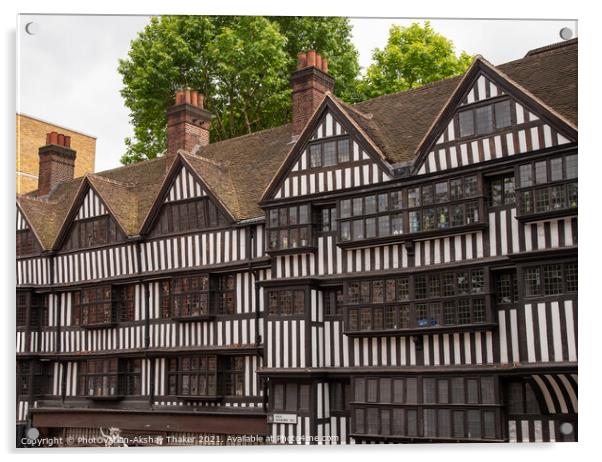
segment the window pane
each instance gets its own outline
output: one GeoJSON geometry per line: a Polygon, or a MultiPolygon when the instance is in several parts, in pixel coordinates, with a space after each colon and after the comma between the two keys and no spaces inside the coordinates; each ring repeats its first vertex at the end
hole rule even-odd
{"type": "Polygon", "coordinates": [[[463,204],[459,204],[452,207],[451,226],[460,226],[464,225],[464,206],[463,204]]]}
{"type": "Polygon", "coordinates": [[[423,378],[423,399],[424,404],[437,404],[437,394],[436,379],[432,378],[423,378]]]}
{"type": "Polygon", "coordinates": [[[562,158],[555,158],[550,160],[551,180],[552,181],[558,181],[563,179],[562,158]]]}
{"type": "Polygon", "coordinates": [[[365,199],[365,209],[364,213],[367,214],[372,214],[376,213],[376,198],[375,194],[370,196],[366,196],[365,199]]]}
{"type": "Polygon", "coordinates": [[[433,208],[428,208],[423,210],[423,230],[426,231],[435,229],[435,209],[433,208]]]}
{"type": "Polygon", "coordinates": [[[501,178],[497,178],[490,181],[489,196],[489,205],[493,207],[498,206],[502,204],[502,192],[503,188],[502,184],[503,180],[501,178]]]}
{"type": "Polygon", "coordinates": [[[422,194],[421,199],[422,197],[422,204],[425,205],[429,205],[433,203],[433,188],[432,184],[427,186],[423,186],[421,190],[422,194]]]}
{"type": "Polygon", "coordinates": [[[310,220],[309,219],[309,206],[307,205],[303,205],[299,207],[299,224],[308,224],[310,220]]]}
{"type": "Polygon", "coordinates": [[[521,207],[522,213],[532,213],[533,211],[533,205],[532,192],[530,191],[526,191],[522,193],[521,200],[521,207]]]}
{"type": "Polygon", "coordinates": [[[416,404],[418,395],[417,394],[417,379],[415,378],[410,378],[406,379],[407,396],[406,403],[409,404],[416,404]]]}
{"type": "Polygon", "coordinates": [[[322,165],[321,158],[321,147],[319,144],[315,144],[311,146],[310,147],[310,165],[312,168],[315,167],[319,167],[322,165]]]}
{"type": "Polygon", "coordinates": [[[388,204],[388,194],[384,193],[386,194],[379,194],[378,197],[378,211],[381,212],[387,211],[389,209],[388,204]]]}
{"type": "Polygon", "coordinates": [[[419,232],[421,229],[421,219],[420,212],[418,211],[411,211],[413,212],[409,212],[409,232],[412,233],[419,232]]]}
{"type": "Polygon", "coordinates": [[[329,142],[325,142],[323,145],[323,166],[329,166],[337,164],[336,151],[336,143],[333,141],[329,142]]]}
{"type": "Polygon", "coordinates": [[[353,201],[353,216],[357,216],[362,215],[363,211],[362,204],[362,198],[354,198],[353,201]]]}
{"type": "Polygon", "coordinates": [[[474,133],[474,129],[473,112],[470,110],[459,113],[459,123],[460,135],[461,137],[473,135],[474,133]]]}
{"type": "Polygon", "coordinates": [[[506,176],[503,180],[503,184],[504,204],[508,205],[515,203],[515,195],[514,176],[506,176]]]}
{"type": "Polygon", "coordinates": [[[390,209],[393,210],[399,210],[403,207],[403,202],[402,198],[403,196],[402,191],[395,191],[390,193],[389,202],[390,200],[390,209]]]}
{"type": "Polygon", "coordinates": [[[449,211],[448,207],[439,207],[437,210],[438,219],[438,223],[437,224],[439,229],[445,229],[449,227],[449,211]]]}
{"type": "Polygon", "coordinates": [[[354,220],[353,223],[353,239],[355,240],[364,239],[364,224],[363,220],[354,220]]]}
{"type": "Polygon", "coordinates": [[[448,183],[446,182],[435,183],[435,200],[439,203],[448,201],[448,183]]]}
{"type": "Polygon", "coordinates": [[[578,172],[578,162],[577,155],[571,155],[566,157],[565,158],[565,175],[566,179],[572,179],[577,178],[578,172]]]}
{"type": "Polygon", "coordinates": [[[420,206],[420,192],[419,188],[410,188],[412,189],[408,189],[408,207],[411,208],[420,206]]]}
{"type": "Polygon", "coordinates": [[[551,187],[551,209],[560,209],[565,208],[566,204],[565,197],[565,187],[561,185],[559,186],[555,186],[551,187]]]}
{"type": "Polygon", "coordinates": [[[351,216],[351,201],[350,199],[340,200],[340,217],[343,218],[347,218],[351,216]]]}
{"type": "Polygon", "coordinates": [[[478,195],[479,191],[478,190],[478,181],[476,176],[465,177],[464,182],[465,187],[464,194],[465,198],[469,198],[478,195]]]}
{"type": "Polygon", "coordinates": [[[349,141],[350,140],[347,139],[343,140],[339,140],[338,143],[338,160],[340,163],[347,162],[350,160],[350,154],[349,141]]]}
{"type": "Polygon", "coordinates": [[[511,125],[510,101],[506,100],[495,104],[494,106],[496,123],[496,127],[498,129],[507,127],[511,125]]]}
{"type": "Polygon", "coordinates": [[[543,184],[547,183],[547,162],[545,161],[535,162],[535,183],[538,184],[543,184]]]}
{"type": "Polygon", "coordinates": [[[453,179],[455,180],[450,180],[450,200],[458,200],[462,198],[462,179],[453,179]]]}
{"type": "Polygon", "coordinates": [[[390,217],[387,215],[383,216],[378,217],[378,235],[382,237],[382,236],[386,236],[390,235],[391,231],[390,230],[390,217]]]}
{"type": "Polygon", "coordinates": [[[540,295],[541,291],[541,287],[540,272],[539,268],[529,268],[525,270],[525,296],[535,296],[540,295]]]}
{"type": "Polygon", "coordinates": [[[533,173],[531,164],[527,164],[529,165],[524,165],[520,166],[519,170],[520,182],[521,187],[525,187],[532,186],[533,184],[533,173]]]}
{"type": "Polygon", "coordinates": [[[576,183],[571,183],[567,184],[567,203],[569,207],[574,208],[578,207],[578,188],[576,183]]]}
{"type": "Polygon", "coordinates": [[[490,133],[493,131],[493,123],[492,108],[489,104],[488,106],[480,107],[475,109],[476,134],[479,135],[490,133]]]}
{"type": "Polygon", "coordinates": [[[340,237],[341,241],[347,241],[351,239],[350,224],[350,222],[346,221],[347,222],[342,222],[340,225],[340,237]]]}
{"type": "Polygon", "coordinates": [[[403,234],[403,215],[401,214],[396,214],[398,215],[393,215],[391,218],[391,223],[392,235],[399,235],[403,234]]]}

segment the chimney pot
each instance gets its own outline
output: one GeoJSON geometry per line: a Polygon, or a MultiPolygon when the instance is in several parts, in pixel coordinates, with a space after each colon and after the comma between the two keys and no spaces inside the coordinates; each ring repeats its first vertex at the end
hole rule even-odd
{"type": "Polygon", "coordinates": [[[307,66],[311,67],[316,65],[316,52],[313,50],[311,50],[307,52],[307,66]]]}
{"type": "Polygon", "coordinates": [[[324,73],[328,73],[328,59],[323,57],[322,60],[322,66],[321,68],[324,73]]]}
{"type": "Polygon", "coordinates": [[[64,136],[64,146],[70,148],[71,144],[71,137],[69,136],[64,136]]]}
{"type": "Polygon", "coordinates": [[[58,144],[58,133],[56,132],[50,132],[49,136],[50,142],[47,144],[58,144]]]}
{"type": "Polygon", "coordinates": [[[317,69],[322,69],[322,58],[320,54],[316,54],[316,62],[315,67],[319,68],[317,69]]]}
{"type": "Polygon", "coordinates": [[[191,91],[191,104],[194,106],[198,106],[198,93],[195,91],[191,91]]]}
{"type": "Polygon", "coordinates": [[[307,66],[307,57],[306,53],[302,52],[298,54],[298,58],[297,69],[301,69],[307,66]]]}
{"type": "Polygon", "coordinates": [[[188,87],[185,91],[185,103],[190,104],[191,102],[191,91],[188,87]]]}
{"type": "Polygon", "coordinates": [[[63,134],[58,134],[57,139],[57,144],[61,146],[63,146],[65,145],[64,136],[63,134]]]}
{"type": "Polygon", "coordinates": [[[198,93],[198,107],[202,109],[204,108],[204,95],[202,93],[198,93]]]}

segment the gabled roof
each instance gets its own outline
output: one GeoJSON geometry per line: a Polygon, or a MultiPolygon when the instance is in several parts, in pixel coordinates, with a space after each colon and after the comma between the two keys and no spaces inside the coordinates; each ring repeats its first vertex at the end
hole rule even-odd
{"type": "MultiPolygon", "coordinates": [[[[416,156],[420,143],[443,109],[451,95],[461,82],[463,76],[457,76],[431,83],[411,90],[379,97],[350,106],[357,112],[350,111],[350,115],[356,120],[380,147],[391,163],[411,162],[416,156]]],[[[577,127],[577,39],[543,48],[533,54],[529,53],[523,58],[494,67],[519,85],[537,97],[544,103],[577,127]]]]}
{"type": "MultiPolygon", "coordinates": [[[[162,157],[71,180],[61,184],[45,198],[36,198],[35,193],[17,197],[17,201],[31,226],[46,250],[54,247],[78,196],[88,184],[96,190],[122,228],[131,236],[139,234],[144,221],[158,198],[174,159],[162,157]]],[[[235,219],[239,221],[260,217],[264,214],[258,204],[264,192],[292,148],[292,123],[283,126],[265,130],[204,146],[189,154],[179,153],[180,158],[201,178],[235,219]]],[[[408,163],[415,159],[420,145],[462,80],[462,75],[431,83],[418,88],[350,105],[332,97],[333,101],[341,111],[372,143],[376,152],[381,153],[389,164],[408,163]]],[[[577,123],[577,39],[530,51],[524,58],[494,67],[500,72],[576,127],[577,123]]]]}

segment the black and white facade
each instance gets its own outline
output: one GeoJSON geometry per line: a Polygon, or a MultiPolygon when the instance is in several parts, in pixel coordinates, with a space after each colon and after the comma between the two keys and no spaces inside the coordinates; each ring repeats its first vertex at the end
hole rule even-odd
{"type": "MultiPolygon", "coordinates": [[[[522,442],[577,441],[577,126],[565,113],[504,72],[478,57],[465,75],[449,86],[437,115],[420,134],[414,155],[403,159],[390,153],[375,119],[361,105],[348,106],[327,92],[295,143],[289,143],[257,202],[261,213],[241,219],[210,176],[212,166],[202,167],[203,147],[193,154],[181,151],[166,162],[162,182],[149,208],[136,210],[139,227],[132,225],[108,190],[119,196],[134,186],[99,173],[81,179],[51,245],[45,245],[30,203],[36,199],[17,198],[16,226],[19,244],[17,262],[17,426],[41,428],[44,434],[75,437],[99,435],[100,428],[117,427],[126,435],[150,433],[191,439],[190,444],[241,444],[245,437],[260,435],[268,442],[304,444],[352,444],[382,442],[522,442]],[[238,443],[228,441],[228,435],[242,437],[238,443]]],[[[554,59],[548,55],[576,52],[576,44],[542,51],[537,59],[554,59]]]]}

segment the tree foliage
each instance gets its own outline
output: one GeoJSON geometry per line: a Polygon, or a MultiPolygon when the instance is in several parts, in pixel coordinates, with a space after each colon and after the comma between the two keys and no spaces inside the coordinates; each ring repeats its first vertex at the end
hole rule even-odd
{"type": "Polygon", "coordinates": [[[118,69],[122,76],[124,86],[121,93],[129,110],[135,137],[125,139],[127,151],[122,158],[123,164],[155,157],[166,149],[166,109],[173,101],[176,89],[188,86],[205,94],[205,108],[214,114],[211,131],[212,140],[217,141],[283,124],[289,121],[291,112],[290,75],[295,67],[297,53],[314,48],[330,60],[329,71],[336,80],[335,94],[350,100],[356,92],[359,68],[356,49],[351,42],[351,27],[347,19],[314,17],[163,16],[152,18],[149,24],[131,44],[127,59],[121,60],[118,69]]]}
{"type": "Polygon", "coordinates": [[[391,26],[387,43],[383,49],[375,48],[372,56],[373,62],[368,68],[365,76],[361,81],[359,90],[361,98],[365,99],[409,89],[431,82],[463,73],[471,63],[472,57],[464,52],[456,56],[453,42],[434,30],[429,21],[425,21],[424,26],[414,23],[408,27],[403,27],[396,25],[391,26]]]}

